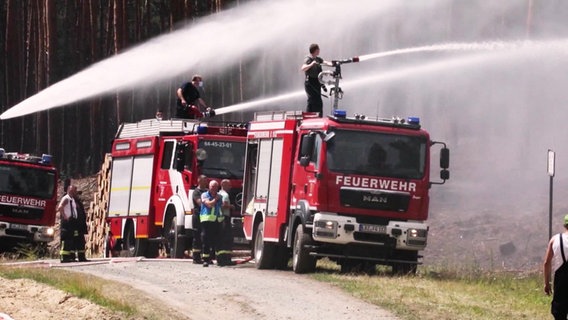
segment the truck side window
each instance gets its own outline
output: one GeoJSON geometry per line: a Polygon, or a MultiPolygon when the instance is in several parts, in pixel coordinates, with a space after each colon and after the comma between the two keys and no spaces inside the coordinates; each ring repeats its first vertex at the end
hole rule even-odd
{"type": "Polygon", "coordinates": [[[185,153],[185,169],[190,171],[192,170],[193,158],[194,153],[192,151],[192,144],[188,142],[185,147],[186,148],[185,153]]]}
{"type": "Polygon", "coordinates": [[[174,148],[174,142],[172,141],[166,141],[165,144],[163,154],[162,156],[161,169],[166,169],[166,170],[170,169],[174,148]]]}
{"type": "Polygon", "coordinates": [[[316,135],[315,140],[314,146],[311,158],[311,162],[313,162],[314,163],[316,167],[318,167],[319,161],[319,156],[322,144],[322,138],[318,135],[316,135]]]}
{"type": "MultiPolygon", "coordinates": [[[[318,135],[316,135],[315,138],[314,144],[311,155],[310,162],[315,163],[316,167],[319,162],[319,155],[321,148],[322,142],[322,138],[318,135]]],[[[302,137],[301,141],[304,142],[303,137],[307,134],[303,134],[302,137]]],[[[300,160],[301,156],[302,155],[298,154],[298,160],[300,160]]],[[[302,150],[302,146],[300,143],[300,149],[298,150],[302,150]]]]}

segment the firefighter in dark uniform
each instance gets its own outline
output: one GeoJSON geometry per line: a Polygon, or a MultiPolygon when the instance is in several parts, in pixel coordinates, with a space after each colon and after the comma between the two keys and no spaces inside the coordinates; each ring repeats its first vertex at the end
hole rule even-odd
{"type": "Polygon", "coordinates": [[[233,241],[231,221],[231,211],[234,206],[230,202],[229,194],[231,187],[231,181],[225,178],[221,183],[221,189],[219,192],[222,198],[222,212],[224,218],[220,225],[220,229],[218,237],[218,249],[216,252],[218,266],[231,266],[237,264],[232,261],[232,247],[233,241]]]}
{"type": "Polygon", "coordinates": [[[318,112],[321,117],[323,110],[323,104],[321,96],[321,91],[322,87],[325,88],[319,81],[318,77],[322,70],[321,65],[332,66],[331,62],[326,61],[319,57],[320,50],[318,44],[310,44],[309,51],[310,55],[307,55],[301,68],[301,71],[305,72],[305,89],[307,96],[307,112],[318,112]]]}
{"type": "MultiPolygon", "coordinates": [[[[75,199],[77,191],[75,185],[69,185],[66,193],[61,200],[57,208],[60,214],[61,221],[60,226],[60,239],[61,243],[60,256],[60,261],[63,263],[75,261],[76,256],[75,253],[78,249],[77,238],[79,234],[78,225],[78,207],[75,199]]],[[[82,249],[84,255],[84,244],[82,249]]]]}
{"type": "Polygon", "coordinates": [[[77,214],[76,225],[74,229],[74,241],[76,248],[78,261],[83,262],[87,262],[85,251],[86,242],[85,240],[85,236],[88,232],[86,219],[87,220],[86,212],[81,198],[80,197],[81,192],[79,190],[74,198],[77,210],[77,214]]]}
{"type": "Polygon", "coordinates": [[[222,205],[222,196],[218,193],[219,187],[218,181],[212,180],[209,184],[209,190],[201,195],[201,205],[200,220],[202,231],[202,250],[203,266],[206,267],[212,263],[211,249],[217,247],[217,243],[218,232],[220,224],[224,219],[221,209],[222,205]]]}
{"type": "Polygon", "coordinates": [[[201,199],[202,194],[208,191],[208,186],[207,177],[204,175],[200,175],[198,178],[198,186],[193,192],[192,198],[193,204],[192,220],[193,230],[192,257],[194,264],[202,264],[203,262],[201,254],[202,254],[201,227],[200,219],[201,205],[202,204],[201,199]]]}
{"type": "Polygon", "coordinates": [[[205,101],[202,98],[203,92],[203,80],[201,75],[194,75],[191,82],[186,82],[179,87],[176,92],[177,100],[176,117],[184,119],[197,119],[202,118],[205,116],[214,116],[215,114],[214,110],[206,105],[205,101]]]}

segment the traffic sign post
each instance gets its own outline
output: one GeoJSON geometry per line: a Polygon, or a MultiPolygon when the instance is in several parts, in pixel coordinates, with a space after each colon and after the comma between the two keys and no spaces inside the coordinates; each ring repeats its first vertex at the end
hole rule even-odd
{"type": "Polygon", "coordinates": [[[553,180],[555,173],[555,151],[548,149],[547,171],[550,178],[549,197],[549,240],[552,236],[552,223],[553,201],[553,180]]]}

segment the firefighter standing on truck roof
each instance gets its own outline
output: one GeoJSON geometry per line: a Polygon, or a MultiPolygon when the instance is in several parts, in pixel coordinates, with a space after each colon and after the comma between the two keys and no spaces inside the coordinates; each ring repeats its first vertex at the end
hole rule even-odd
{"type": "Polygon", "coordinates": [[[237,264],[232,261],[232,245],[233,241],[231,223],[231,210],[234,206],[230,202],[229,192],[231,188],[231,181],[225,178],[221,183],[221,189],[219,193],[222,197],[222,212],[224,218],[220,225],[220,230],[218,238],[218,251],[216,252],[217,262],[218,266],[231,266],[237,264]]]}
{"type": "Polygon", "coordinates": [[[551,305],[551,312],[556,320],[560,319],[565,320],[568,314],[568,214],[564,218],[564,232],[554,236],[550,239],[545,256],[544,267],[544,290],[547,295],[553,294],[553,299],[551,305]],[[554,272],[554,281],[552,289],[551,287],[551,276],[554,272]]]}
{"type": "Polygon", "coordinates": [[[78,243],[77,239],[79,235],[78,220],[78,209],[75,198],[77,193],[76,186],[72,185],[69,185],[66,193],[61,200],[57,208],[60,214],[61,221],[60,230],[60,261],[63,263],[72,262],[76,259],[75,251],[82,250],[82,255],[79,256],[80,261],[85,261],[84,246],[80,249],[79,248],[80,243],[78,243]]]}
{"type": "Polygon", "coordinates": [[[191,82],[186,82],[176,90],[177,102],[177,110],[176,114],[177,118],[188,119],[195,119],[204,117],[204,111],[208,117],[215,115],[214,110],[206,105],[205,101],[201,97],[203,94],[203,80],[201,75],[194,75],[191,82]]]}
{"type": "Polygon", "coordinates": [[[319,81],[318,77],[322,70],[321,65],[332,66],[331,62],[326,61],[319,57],[320,50],[318,44],[310,44],[309,51],[310,54],[305,57],[303,65],[301,67],[301,71],[305,72],[305,81],[304,85],[307,96],[307,112],[318,112],[320,116],[322,116],[323,108],[323,102],[321,96],[321,89],[327,90],[319,81]]]}
{"type": "Polygon", "coordinates": [[[212,180],[209,184],[209,190],[201,195],[201,199],[202,203],[201,206],[200,219],[202,231],[202,250],[203,266],[206,267],[212,263],[211,256],[211,249],[217,247],[216,243],[220,224],[224,219],[221,209],[222,205],[222,196],[218,193],[219,187],[218,181],[212,180]]]}
{"type": "Polygon", "coordinates": [[[198,178],[198,185],[196,189],[194,189],[192,197],[194,207],[192,215],[192,223],[194,232],[193,236],[192,251],[192,258],[194,264],[202,264],[203,262],[201,254],[202,247],[201,234],[202,231],[200,221],[200,215],[202,202],[201,199],[202,194],[208,191],[208,186],[207,177],[204,175],[200,175],[198,178]]]}

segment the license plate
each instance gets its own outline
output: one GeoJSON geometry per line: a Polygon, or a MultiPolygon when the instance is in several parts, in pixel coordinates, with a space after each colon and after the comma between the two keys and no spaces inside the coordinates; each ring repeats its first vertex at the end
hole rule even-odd
{"type": "Polygon", "coordinates": [[[380,225],[374,225],[364,224],[360,224],[359,226],[359,230],[360,232],[377,233],[385,234],[386,232],[386,226],[380,225]]]}
{"type": "Polygon", "coordinates": [[[19,224],[10,224],[10,228],[12,229],[27,230],[27,225],[19,224]]]}

